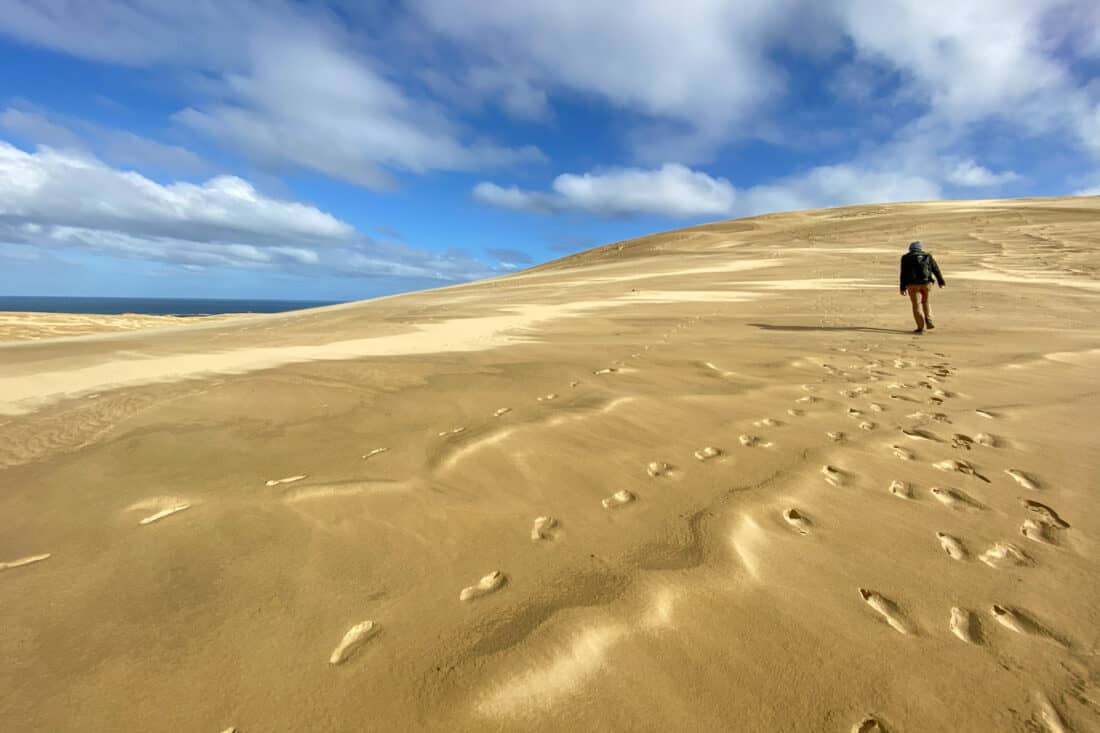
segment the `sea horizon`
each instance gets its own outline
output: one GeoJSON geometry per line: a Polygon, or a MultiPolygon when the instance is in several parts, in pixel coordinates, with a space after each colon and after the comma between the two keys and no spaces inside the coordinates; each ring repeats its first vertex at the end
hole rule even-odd
{"type": "Polygon", "coordinates": [[[345,301],[290,300],[268,299],[117,297],[73,296],[0,296],[0,312],[32,312],[107,315],[131,314],[194,317],[234,313],[278,313],[337,304],[345,301]]]}

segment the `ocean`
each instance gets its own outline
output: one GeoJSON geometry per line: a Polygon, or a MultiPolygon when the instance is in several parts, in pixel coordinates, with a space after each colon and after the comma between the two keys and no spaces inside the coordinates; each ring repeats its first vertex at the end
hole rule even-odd
{"type": "Polygon", "coordinates": [[[151,315],[198,316],[232,313],[276,313],[335,304],[342,301],[249,300],[245,299],[195,299],[161,298],[17,296],[0,296],[0,311],[16,311],[95,314],[120,314],[129,313],[151,315]]]}

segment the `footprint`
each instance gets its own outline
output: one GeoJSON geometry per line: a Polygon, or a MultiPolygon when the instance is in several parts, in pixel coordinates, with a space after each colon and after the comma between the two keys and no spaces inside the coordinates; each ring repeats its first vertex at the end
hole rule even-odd
{"type": "Polygon", "coordinates": [[[502,407],[493,412],[493,417],[499,417],[511,412],[512,408],[508,407],[502,407]]]}
{"type": "Polygon", "coordinates": [[[557,520],[552,517],[546,516],[540,516],[535,519],[530,534],[532,541],[536,541],[552,539],[548,533],[552,529],[557,526],[557,520]]]}
{"type": "Polygon", "coordinates": [[[777,427],[781,425],[780,422],[771,418],[764,418],[754,422],[754,426],[759,427],[777,427]]]}
{"type": "Polygon", "coordinates": [[[1009,566],[1026,566],[1032,563],[1031,558],[1022,550],[1013,544],[1003,541],[998,541],[979,556],[980,560],[991,567],[998,568],[1009,566]]]}
{"type": "Polygon", "coordinates": [[[278,485],[296,482],[301,480],[307,478],[307,475],[297,475],[279,479],[265,481],[265,486],[270,487],[278,485]]]}
{"type": "Polygon", "coordinates": [[[1006,628],[1020,634],[1025,635],[1039,636],[1060,646],[1066,646],[1066,644],[1020,610],[994,603],[991,607],[991,613],[995,620],[1006,628]]]}
{"type": "Polygon", "coordinates": [[[903,446],[895,445],[891,445],[891,449],[894,456],[903,460],[913,460],[915,456],[913,452],[903,446]]]}
{"type": "Polygon", "coordinates": [[[666,474],[672,470],[672,465],[663,462],[655,461],[648,464],[646,470],[649,476],[654,477],[658,477],[666,474]]]}
{"type": "Polygon", "coordinates": [[[959,491],[937,487],[932,487],[929,492],[940,502],[951,508],[961,510],[966,510],[985,509],[984,505],[959,491]]]}
{"type": "Polygon", "coordinates": [[[506,577],[501,571],[497,570],[490,573],[482,577],[477,584],[466,587],[460,592],[459,601],[470,601],[497,591],[505,584],[506,577]]]}
{"type": "Polygon", "coordinates": [[[721,455],[721,451],[713,446],[707,446],[694,452],[695,458],[701,461],[705,461],[718,456],[721,455]]]}
{"type": "Polygon", "coordinates": [[[460,427],[447,431],[443,431],[438,433],[438,437],[443,437],[460,434],[460,433],[465,432],[466,428],[464,427],[460,427]]]}
{"type": "Polygon", "coordinates": [[[972,614],[967,610],[957,607],[952,607],[950,614],[949,627],[953,634],[963,641],[969,644],[977,644],[977,639],[974,630],[972,614]]]}
{"type": "Polygon", "coordinates": [[[913,440],[935,442],[943,442],[939,438],[932,433],[928,431],[920,429],[902,429],[901,432],[907,437],[913,440]]]}
{"type": "Polygon", "coordinates": [[[942,532],[936,532],[941,546],[948,556],[955,560],[964,561],[968,558],[968,554],[961,541],[952,536],[942,532]]]}
{"type": "Polygon", "coordinates": [[[0,571],[16,568],[29,565],[43,561],[51,557],[51,553],[29,556],[6,562],[0,562],[0,571]]]}
{"type": "Polygon", "coordinates": [[[1050,526],[1039,520],[1029,518],[1024,520],[1021,526],[1020,531],[1023,536],[1033,541],[1044,544],[1055,544],[1049,535],[1050,526]]]}
{"type": "Polygon", "coordinates": [[[978,433],[975,437],[976,442],[985,447],[997,447],[998,441],[994,435],[985,433],[978,433]]]}
{"type": "Polygon", "coordinates": [[[1047,697],[1039,691],[1036,696],[1039,713],[1039,718],[1050,733],[1069,733],[1060,714],[1047,697]]]}
{"type": "Polygon", "coordinates": [[[887,733],[887,730],[881,722],[872,716],[867,716],[853,725],[851,729],[851,733],[887,733]]]}
{"type": "Polygon", "coordinates": [[[861,418],[864,414],[862,411],[854,408],[847,408],[847,415],[852,418],[861,418]]]}
{"type": "Polygon", "coordinates": [[[998,416],[996,414],[989,411],[980,409],[976,409],[975,413],[980,416],[987,419],[997,419],[998,416]]]}
{"type": "Polygon", "coordinates": [[[151,515],[145,517],[139,521],[139,525],[146,525],[151,524],[169,516],[188,509],[192,506],[188,503],[179,503],[162,509],[151,515]]]}
{"type": "Polygon", "coordinates": [[[363,459],[368,459],[374,456],[388,451],[388,448],[377,448],[370,451],[362,456],[363,459]]]}
{"type": "Polygon", "coordinates": [[[900,498],[907,499],[912,499],[912,493],[910,487],[906,482],[898,480],[893,480],[890,485],[889,489],[892,494],[900,498]]]}
{"type": "Polygon", "coordinates": [[[571,380],[569,384],[570,387],[573,388],[577,387],[580,383],[580,381],[576,380],[571,380]]]}
{"type": "Polygon", "coordinates": [[[785,411],[789,416],[796,417],[800,417],[804,415],[804,413],[801,409],[792,408],[785,411]]]}
{"type": "Polygon", "coordinates": [[[615,373],[619,371],[616,367],[608,367],[593,371],[593,374],[596,375],[610,374],[615,373]]]}
{"type": "Polygon", "coordinates": [[[755,447],[757,446],[762,442],[758,436],[744,434],[739,436],[739,441],[742,446],[747,447],[755,447]]]}
{"type": "Polygon", "coordinates": [[[1030,475],[1017,469],[1007,468],[1004,472],[1008,475],[1018,484],[1023,488],[1037,492],[1040,488],[1037,481],[1030,475]]]}
{"type": "Polygon", "coordinates": [[[840,469],[828,464],[821,467],[821,472],[824,477],[826,482],[833,486],[837,487],[842,486],[845,482],[845,473],[840,469]]]}
{"type": "Polygon", "coordinates": [[[845,441],[846,437],[845,433],[841,431],[831,431],[826,433],[828,438],[833,441],[839,443],[845,441]]]}
{"type": "Polygon", "coordinates": [[[1067,529],[1071,526],[1059,516],[1056,511],[1043,503],[1028,499],[1021,498],[1020,501],[1023,507],[1038,516],[1040,520],[1058,529],[1067,529]]]}
{"type": "Polygon", "coordinates": [[[602,500],[602,504],[605,509],[614,509],[623,506],[636,500],[635,494],[627,490],[620,490],[611,496],[602,500]]]}
{"type": "Polygon", "coordinates": [[[557,399],[558,395],[555,393],[551,393],[544,395],[537,398],[537,401],[541,402],[546,401],[551,401],[557,399]]]}
{"type": "Polygon", "coordinates": [[[952,459],[948,459],[931,464],[935,468],[942,471],[952,472],[956,472],[976,477],[988,483],[989,479],[977,472],[971,464],[964,460],[952,459]]]}
{"type": "Polygon", "coordinates": [[[859,587],[859,592],[864,601],[874,610],[881,615],[888,624],[897,631],[903,634],[908,634],[912,632],[912,628],[893,602],[876,592],[859,587]]]}
{"type": "Polygon", "coordinates": [[[881,412],[885,411],[885,407],[878,403],[869,403],[869,409],[874,412],[881,412]]]}
{"type": "Polygon", "coordinates": [[[973,446],[974,441],[967,435],[960,433],[955,433],[952,437],[951,443],[953,448],[960,449],[970,450],[973,446]]]}
{"type": "Polygon", "coordinates": [[[951,424],[951,422],[947,415],[943,413],[935,413],[923,411],[917,411],[906,416],[911,419],[927,419],[942,423],[951,424]]]}
{"type": "Polygon", "coordinates": [[[331,654],[329,660],[330,664],[337,665],[341,664],[349,658],[374,632],[376,625],[374,621],[367,620],[352,626],[345,634],[341,641],[331,654]]]}
{"type": "Polygon", "coordinates": [[[812,524],[808,518],[796,509],[792,508],[788,508],[783,513],[784,520],[801,534],[809,534],[812,524]]]}
{"type": "Polygon", "coordinates": [[[876,423],[869,421],[864,421],[859,424],[859,428],[868,431],[876,429],[876,423]]]}

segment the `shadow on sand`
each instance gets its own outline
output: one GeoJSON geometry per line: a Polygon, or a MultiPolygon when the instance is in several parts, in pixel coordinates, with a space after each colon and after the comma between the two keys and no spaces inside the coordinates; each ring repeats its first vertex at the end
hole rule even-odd
{"type": "Polygon", "coordinates": [[[898,334],[912,334],[912,330],[879,328],[860,326],[815,326],[783,325],[760,323],[749,323],[748,325],[766,330],[800,332],[814,331],[831,332],[840,332],[844,331],[853,332],[883,333],[898,334]]]}

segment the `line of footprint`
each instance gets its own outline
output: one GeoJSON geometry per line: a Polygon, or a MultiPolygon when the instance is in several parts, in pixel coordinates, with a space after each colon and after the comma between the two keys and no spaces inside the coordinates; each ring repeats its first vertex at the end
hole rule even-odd
{"type": "MultiPolygon", "coordinates": [[[[1030,513],[1021,527],[1021,535],[1036,542],[1053,543],[1052,533],[1070,527],[1053,509],[1037,501],[1021,499],[1021,503],[1030,513]]],[[[1064,643],[1023,611],[1006,605],[992,604],[990,615],[1008,630],[1064,643]]],[[[350,627],[329,657],[330,664],[339,665],[351,658],[361,646],[378,632],[378,623],[368,619],[350,627]]],[[[913,633],[913,627],[892,601],[876,591],[859,588],[860,597],[893,628],[901,633],[913,633]]],[[[914,385],[894,382],[888,386],[892,390],[921,387],[931,392],[930,404],[939,405],[956,394],[933,385],[946,381],[952,370],[943,363],[932,365],[931,372],[914,385]]],[[[1008,542],[997,542],[978,557],[989,566],[1027,565],[1033,562],[1023,550],[1008,542]]],[[[155,511],[139,520],[139,525],[149,525],[190,508],[192,503],[174,498],[156,497],[133,506],[129,509],[149,508],[155,511]]],[[[496,569],[460,591],[459,601],[469,602],[500,590],[507,584],[507,576],[496,569]]],[[[979,643],[970,611],[953,606],[947,623],[953,635],[968,643],[979,643]]],[[[954,509],[984,509],[980,502],[957,490],[933,487],[929,491],[941,502],[954,509]]],[[[804,512],[791,506],[782,512],[782,519],[801,535],[809,534],[813,524],[804,512]]],[[[535,518],[530,534],[532,542],[551,539],[559,521],[547,515],[535,518]]],[[[952,559],[965,560],[970,556],[960,540],[945,533],[936,533],[942,548],[952,559]]],[[[951,438],[952,447],[969,449],[974,443],[995,448],[998,439],[982,432],[973,438],[956,433],[951,438]]],[[[605,509],[617,509],[637,501],[637,495],[625,488],[600,501],[605,509]]],[[[951,459],[933,465],[940,470],[955,471],[985,479],[966,461],[951,459]]],[[[1004,471],[1024,489],[1039,490],[1036,477],[1015,468],[1004,471]]],[[[890,373],[883,371],[879,360],[867,359],[863,367],[866,381],[879,381],[890,373]]],[[[837,487],[846,484],[846,472],[828,464],[821,469],[827,482],[837,487]]],[[[931,442],[947,442],[922,427],[902,430],[906,438],[931,442]]],[[[0,563],[0,571],[48,560],[48,553],[0,563]]],[[[859,408],[849,407],[846,414],[861,421],[859,427],[866,431],[876,427],[859,408]]],[[[646,467],[651,478],[672,472],[672,465],[655,461],[646,467]]],[[[706,461],[723,454],[720,449],[707,445],[694,453],[697,460],[706,461]]],[[[889,491],[900,498],[912,498],[911,488],[903,482],[893,481],[889,491]]],[[[743,447],[772,446],[755,435],[740,435],[739,441],[743,447]]],[[[824,362],[821,366],[831,375],[853,381],[857,376],[824,362]]],[[[847,398],[864,397],[873,389],[859,385],[840,391],[847,398]]],[[[872,715],[854,726],[853,730],[884,730],[872,715]]],[[[292,483],[307,478],[304,474],[265,481],[267,487],[292,483]]],[[[914,452],[900,445],[890,446],[896,457],[913,461],[914,452]]],[[[908,416],[949,422],[946,415],[921,411],[908,416]]],[[[754,422],[757,427],[777,427],[783,424],[769,417],[754,422]]],[[[811,393],[796,399],[797,404],[809,406],[820,400],[811,393]]],[[[594,375],[609,375],[621,371],[621,365],[594,370],[594,375]]],[[[440,438],[465,433],[465,426],[437,433],[440,438]]],[[[834,442],[845,442],[846,434],[838,431],[827,434],[834,442]]],[[[975,410],[977,416],[995,420],[998,416],[989,410],[975,410]]],[[[366,460],[385,452],[388,448],[375,448],[362,457],[366,460]]],[[[873,412],[886,412],[884,405],[872,401],[867,408],[873,412]]],[[[540,402],[551,402],[559,396],[554,392],[535,398],[540,402]]],[[[909,368],[912,363],[899,359],[893,363],[896,368],[909,368]]],[[[512,410],[504,406],[492,414],[498,419],[512,410]]],[[[793,418],[806,414],[798,407],[786,411],[793,418]]],[[[918,402],[904,395],[890,394],[891,398],[918,402]]],[[[813,393],[817,387],[801,385],[805,391],[813,393]]],[[[1044,717],[1058,716],[1048,701],[1051,712],[1044,717]]]]}
{"type": "MultiPolygon", "coordinates": [[[[1020,529],[1021,536],[1039,543],[1055,544],[1054,534],[1071,526],[1056,511],[1044,503],[1021,497],[1020,504],[1028,513],[1020,529]]],[[[1023,610],[1006,604],[992,603],[988,609],[990,617],[1007,630],[1065,647],[1069,644],[1023,610]]],[[[911,440],[947,444],[957,449],[969,450],[975,445],[996,448],[1000,440],[988,433],[979,433],[973,437],[955,432],[949,440],[921,427],[902,428],[902,434],[911,440]]],[[[903,634],[915,634],[915,628],[891,599],[874,590],[858,588],[861,599],[892,628],[903,634]]],[[[944,382],[953,374],[948,364],[931,364],[931,372],[915,384],[894,382],[887,386],[891,390],[923,388],[930,392],[929,404],[939,405],[959,394],[934,386],[944,382]]],[[[1009,541],[997,541],[977,557],[992,568],[1033,565],[1034,561],[1024,550],[1009,541]]],[[[970,610],[955,606],[949,610],[947,625],[952,635],[969,644],[981,644],[982,640],[975,615],[970,610]]],[[[930,487],[932,497],[953,510],[979,510],[987,508],[980,501],[958,489],[930,487]]],[[[1065,730],[1060,714],[1046,697],[1037,693],[1040,719],[1052,733],[1059,733],[1065,730]]],[[[957,561],[967,561],[970,555],[961,539],[944,532],[936,532],[938,543],[948,557],[957,561]]],[[[965,459],[947,459],[931,464],[935,469],[974,477],[988,483],[990,479],[980,473],[965,459]]],[[[1020,469],[1008,468],[1003,471],[1019,486],[1030,491],[1041,491],[1040,481],[1033,475],[1020,469]]],[[[803,513],[793,507],[782,512],[783,519],[801,534],[810,533],[810,525],[803,513]]],[[[842,469],[828,464],[820,469],[825,481],[835,487],[846,485],[849,474],[842,469]]],[[[871,714],[852,727],[853,733],[886,730],[881,721],[871,714]]],[[[911,485],[895,479],[888,488],[892,494],[903,499],[914,499],[911,485]]],[[[911,419],[928,419],[950,424],[948,416],[942,413],[919,411],[907,416],[911,419]]],[[[895,457],[909,461],[917,459],[914,450],[892,443],[889,448],[895,457]]],[[[837,391],[842,397],[855,398],[870,394],[872,388],[857,386],[837,391]]],[[[822,367],[833,376],[851,379],[850,375],[825,362],[822,367]]],[[[983,419],[996,420],[1000,416],[991,410],[977,409],[973,412],[983,419]]],[[[828,439],[838,443],[847,441],[845,432],[827,432],[828,439]]],[[[862,410],[850,407],[847,411],[849,418],[860,419],[865,414],[862,410]]],[[[894,363],[895,368],[911,368],[913,363],[898,358],[894,363]]],[[[920,402],[906,395],[890,394],[891,399],[920,402]]],[[[877,413],[886,410],[881,404],[871,403],[869,408],[877,413]]],[[[800,397],[795,402],[811,403],[816,400],[800,397]]],[[[815,391],[808,385],[802,385],[805,391],[815,391]]]]}
{"type": "MultiPolygon", "coordinates": [[[[139,526],[147,526],[192,508],[194,502],[178,497],[155,496],[146,498],[126,508],[124,512],[151,511],[138,521],[139,526]]],[[[15,569],[39,563],[52,557],[52,553],[43,553],[0,562],[0,571],[15,569]]],[[[491,576],[486,576],[476,585],[462,590],[463,600],[475,598],[498,589],[502,583],[487,580],[491,576]]],[[[356,638],[339,655],[332,653],[342,661],[350,656],[353,649],[370,635],[363,630],[368,622],[351,627],[348,633],[356,638]],[[356,634],[351,633],[359,628],[356,634]]],[[[556,520],[548,517],[538,517],[535,522],[536,526],[532,531],[532,538],[546,539],[548,531],[556,525],[556,520]]],[[[269,488],[294,483],[309,477],[306,473],[265,481],[265,487],[269,488]]],[[[617,359],[612,366],[594,370],[593,374],[598,376],[624,372],[625,362],[617,359]]],[[[447,438],[466,432],[467,427],[461,426],[439,432],[436,437],[447,438]]],[[[675,324],[665,336],[691,325],[701,318],[697,316],[685,322],[675,324]]],[[[388,451],[385,447],[371,449],[361,457],[366,460],[388,451]]],[[[539,402],[549,402],[557,399],[559,395],[552,392],[535,398],[539,402]]],[[[493,417],[500,418],[513,410],[509,407],[502,407],[493,412],[493,417]]],[[[569,387],[576,387],[581,383],[578,379],[569,383],[569,387]]],[[[631,358],[641,357],[640,353],[632,353],[631,358]]],[[[620,499],[630,492],[620,492],[620,499]]]]}

